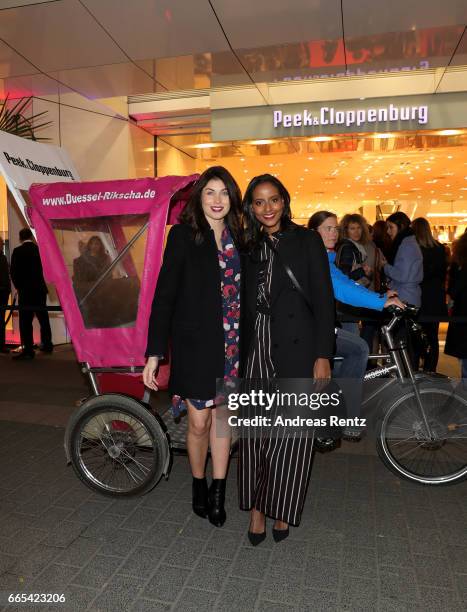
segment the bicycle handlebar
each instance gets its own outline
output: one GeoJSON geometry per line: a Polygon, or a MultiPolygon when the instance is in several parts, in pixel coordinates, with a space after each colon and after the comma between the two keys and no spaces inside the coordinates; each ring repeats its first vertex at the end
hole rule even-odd
{"type": "Polygon", "coordinates": [[[418,313],[420,309],[416,306],[411,304],[405,303],[405,308],[403,309],[395,305],[391,305],[383,310],[399,319],[402,318],[411,318],[415,317],[418,313]]]}

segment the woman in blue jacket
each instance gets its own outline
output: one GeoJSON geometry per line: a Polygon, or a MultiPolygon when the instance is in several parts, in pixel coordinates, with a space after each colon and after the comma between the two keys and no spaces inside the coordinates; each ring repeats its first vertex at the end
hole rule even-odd
{"type": "MultiPolygon", "coordinates": [[[[335,262],[336,254],[334,250],[338,239],[338,224],[336,214],[326,211],[318,211],[311,216],[308,223],[308,228],[317,231],[321,236],[327,250],[334,296],[336,300],[349,305],[381,311],[386,307],[393,305],[404,307],[402,303],[394,294],[388,297],[369,290],[355,282],[336,267],[335,262]]],[[[338,327],[336,338],[336,356],[343,358],[342,362],[336,364],[333,373],[333,377],[338,377],[344,381],[358,381],[359,384],[349,384],[346,395],[348,404],[347,411],[349,417],[357,417],[360,412],[362,389],[361,382],[365,373],[369,351],[367,343],[359,336],[338,327]]],[[[359,440],[361,433],[358,429],[346,428],[344,432],[344,438],[349,439],[359,440]]]]}

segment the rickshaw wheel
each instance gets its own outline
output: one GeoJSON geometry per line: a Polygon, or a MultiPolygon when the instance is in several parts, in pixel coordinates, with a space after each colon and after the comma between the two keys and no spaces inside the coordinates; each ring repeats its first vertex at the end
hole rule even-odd
{"type": "Polygon", "coordinates": [[[169,464],[170,448],[168,437],[162,423],[151,412],[135,399],[128,396],[117,394],[106,394],[89,398],[73,416],[68,425],[65,437],[65,446],[74,470],[80,479],[90,488],[106,495],[121,497],[144,494],[153,488],[158,482],[169,464]]]}

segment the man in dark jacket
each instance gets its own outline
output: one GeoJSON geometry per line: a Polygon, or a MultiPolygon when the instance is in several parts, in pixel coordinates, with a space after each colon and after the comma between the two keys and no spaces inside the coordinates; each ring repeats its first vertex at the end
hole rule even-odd
{"type": "Polygon", "coordinates": [[[44,278],[38,246],[33,241],[33,234],[29,228],[24,228],[18,233],[21,245],[15,248],[12,254],[11,265],[11,278],[18,292],[18,302],[20,310],[19,318],[21,342],[23,347],[23,352],[13,358],[20,360],[28,360],[34,358],[33,327],[33,319],[35,314],[40,324],[41,336],[41,350],[50,353],[53,349],[48,311],[41,309],[46,306],[47,296],[47,287],[44,278]],[[21,306],[27,308],[21,311],[21,306]],[[37,310],[32,307],[36,306],[37,310]]]}
{"type": "Polygon", "coordinates": [[[6,257],[3,252],[4,243],[3,238],[0,237],[0,353],[8,353],[9,351],[5,343],[5,326],[4,322],[6,311],[2,309],[7,305],[10,292],[10,280],[8,262],[6,257]]]}

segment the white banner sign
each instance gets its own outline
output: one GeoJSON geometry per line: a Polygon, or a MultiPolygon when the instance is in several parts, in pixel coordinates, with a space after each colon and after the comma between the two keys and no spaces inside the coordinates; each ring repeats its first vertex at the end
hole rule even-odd
{"type": "MultiPolygon", "coordinates": [[[[17,243],[18,233],[12,229],[18,230],[30,221],[25,211],[29,203],[29,187],[35,183],[49,183],[61,181],[71,182],[79,180],[79,176],[70,158],[65,150],[53,145],[35,142],[0,131],[0,171],[3,176],[20,212],[25,219],[21,219],[19,213],[13,206],[9,205],[9,244],[11,252],[17,243]]],[[[68,341],[64,318],[62,313],[50,313],[50,319],[54,343],[59,344],[68,341]]],[[[53,291],[49,286],[49,305],[59,304],[53,291]]],[[[18,318],[15,314],[13,318],[13,328],[15,335],[19,337],[18,324],[18,318]]]]}
{"type": "Polygon", "coordinates": [[[79,180],[78,174],[66,151],[59,147],[29,140],[0,131],[0,168],[8,183],[19,189],[26,190],[34,183],[47,183],[61,181],[70,181],[79,180]]]}

